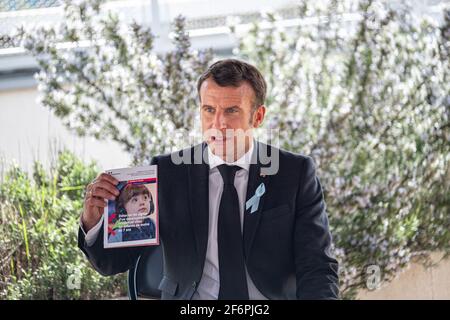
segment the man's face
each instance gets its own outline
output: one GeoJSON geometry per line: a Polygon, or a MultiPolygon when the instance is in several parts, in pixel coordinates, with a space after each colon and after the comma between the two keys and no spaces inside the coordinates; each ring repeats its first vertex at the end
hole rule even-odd
{"type": "Polygon", "coordinates": [[[150,209],[150,200],[148,195],[146,194],[140,194],[131,198],[124,206],[126,211],[128,215],[143,214],[148,214],[150,209]]]}
{"type": "Polygon", "coordinates": [[[200,106],[203,138],[208,144],[214,154],[229,162],[232,162],[238,159],[247,152],[252,142],[253,134],[252,129],[260,126],[264,118],[265,110],[265,106],[259,106],[255,111],[254,106],[255,97],[253,89],[249,83],[244,82],[238,87],[220,87],[213,79],[209,78],[202,83],[200,90],[201,105],[200,106]]]}

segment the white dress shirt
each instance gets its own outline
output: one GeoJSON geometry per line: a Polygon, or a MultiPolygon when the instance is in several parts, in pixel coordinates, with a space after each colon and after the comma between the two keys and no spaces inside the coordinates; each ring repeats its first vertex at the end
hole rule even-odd
{"type": "MultiPolygon", "coordinates": [[[[254,149],[254,141],[252,141],[250,148],[243,156],[233,163],[227,163],[221,158],[213,154],[208,146],[209,172],[209,216],[208,239],[206,255],[202,277],[194,294],[192,299],[197,300],[201,300],[218,299],[220,285],[218,252],[217,231],[218,218],[220,202],[223,190],[223,180],[217,166],[224,164],[231,165],[235,165],[240,167],[244,170],[237,171],[235,178],[234,183],[238,196],[240,210],[241,226],[241,232],[243,229],[244,213],[250,165],[252,156],[254,149]]],[[[255,286],[246,269],[248,291],[250,300],[259,299],[267,299],[255,286]]],[[[88,246],[92,246],[97,237],[103,222],[103,217],[97,225],[87,232],[85,239],[88,246]]]]}
{"type": "MultiPolygon", "coordinates": [[[[220,285],[218,252],[217,229],[220,202],[223,190],[223,180],[217,166],[224,164],[231,165],[235,165],[240,167],[244,170],[237,171],[235,178],[234,183],[238,196],[240,210],[241,226],[241,231],[243,230],[244,210],[245,205],[250,165],[254,147],[254,140],[246,154],[233,163],[227,163],[221,158],[213,154],[208,146],[209,172],[209,217],[208,240],[205,263],[201,280],[192,298],[204,300],[213,299],[218,299],[220,285]]],[[[248,291],[250,299],[266,299],[255,286],[246,269],[248,291]]]]}

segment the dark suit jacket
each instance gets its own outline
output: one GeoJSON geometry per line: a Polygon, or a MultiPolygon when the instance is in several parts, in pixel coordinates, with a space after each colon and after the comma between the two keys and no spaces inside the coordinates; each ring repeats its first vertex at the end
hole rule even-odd
{"type": "MultiPolygon", "coordinates": [[[[249,275],[260,292],[270,299],[334,299],[338,297],[338,264],[330,252],[331,238],[321,184],[316,176],[314,163],[310,157],[295,154],[269,146],[269,153],[279,152],[279,171],[273,175],[261,176],[260,169],[264,166],[258,157],[256,163],[250,166],[247,194],[247,200],[253,196],[257,187],[263,182],[266,189],[265,194],[261,197],[258,210],[251,214],[245,210],[243,235],[245,258],[249,275]]],[[[158,193],[160,238],[164,257],[164,276],[161,282],[162,299],[191,299],[201,278],[206,254],[208,234],[208,185],[209,167],[206,163],[198,164],[174,164],[170,155],[162,155],[154,158],[152,164],[158,165],[158,193]]],[[[103,241],[102,230],[93,246],[87,247],[82,230],[79,231],[79,246],[97,271],[104,275],[111,275],[127,271],[144,250],[151,250],[155,247],[145,247],[110,249],[103,249],[103,241]]],[[[178,155],[193,159],[196,152],[205,150],[207,144],[203,143],[188,149],[179,151],[178,155]]],[[[268,146],[257,142],[254,154],[255,158],[260,150],[268,146]]]]}

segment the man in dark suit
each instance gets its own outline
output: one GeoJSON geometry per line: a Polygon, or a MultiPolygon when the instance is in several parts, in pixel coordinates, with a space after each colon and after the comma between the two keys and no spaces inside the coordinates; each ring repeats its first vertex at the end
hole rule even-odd
{"type": "MultiPolygon", "coordinates": [[[[171,154],[154,157],[152,163],[158,165],[159,230],[164,259],[164,275],[160,285],[163,299],[338,299],[338,264],[331,254],[331,238],[321,184],[315,173],[315,165],[310,157],[291,153],[253,140],[253,129],[260,126],[265,116],[266,83],[257,68],[239,60],[227,59],[212,64],[198,81],[203,136],[205,143],[171,154]]],[[[106,199],[114,199],[118,194],[115,185],[119,182],[108,174],[101,174],[88,186],[79,234],[79,245],[97,271],[107,276],[127,271],[145,250],[154,250],[155,247],[104,249],[102,241],[102,214],[106,199]]]]}

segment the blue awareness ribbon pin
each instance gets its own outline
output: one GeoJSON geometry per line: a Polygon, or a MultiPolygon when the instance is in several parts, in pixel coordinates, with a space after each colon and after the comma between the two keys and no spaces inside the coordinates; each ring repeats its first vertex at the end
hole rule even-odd
{"type": "Polygon", "coordinates": [[[251,206],[251,210],[250,213],[254,213],[258,209],[261,196],[266,192],[264,183],[261,183],[256,190],[254,195],[246,202],[246,210],[248,210],[251,206]]]}

